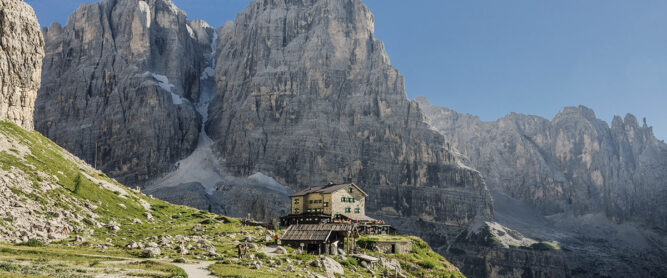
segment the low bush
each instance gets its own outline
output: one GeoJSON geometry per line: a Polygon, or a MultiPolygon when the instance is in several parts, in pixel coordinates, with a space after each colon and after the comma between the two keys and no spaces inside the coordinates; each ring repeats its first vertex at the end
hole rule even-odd
{"type": "Polygon", "coordinates": [[[20,269],[19,268],[18,265],[13,264],[9,263],[0,263],[0,270],[7,272],[15,272],[20,269]]]}
{"type": "Polygon", "coordinates": [[[256,252],[256,257],[260,259],[266,259],[267,257],[267,255],[266,254],[262,252],[258,252],[257,254],[256,252]]]}
{"type": "Polygon", "coordinates": [[[21,246],[38,247],[43,247],[44,245],[41,241],[34,239],[29,239],[28,241],[17,244],[17,245],[21,246]]]}

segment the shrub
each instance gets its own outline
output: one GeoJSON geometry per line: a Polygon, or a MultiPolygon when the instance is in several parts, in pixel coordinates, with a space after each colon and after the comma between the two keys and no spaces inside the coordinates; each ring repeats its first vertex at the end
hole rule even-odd
{"type": "Polygon", "coordinates": [[[206,225],[215,223],[214,222],[214,220],[213,220],[209,218],[210,219],[206,219],[200,222],[200,223],[206,225]]]}
{"type": "Polygon", "coordinates": [[[184,258],[176,258],[178,259],[174,259],[173,262],[176,263],[184,263],[186,262],[184,258]]]}
{"type": "Polygon", "coordinates": [[[34,239],[29,239],[28,241],[21,243],[17,244],[20,246],[38,247],[43,247],[44,245],[41,241],[34,239]]]}
{"type": "Polygon", "coordinates": [[[7,272],[15,272],[20,269],[19,268],[17,265],[9,263],[0,263],[0,270],[7,272]]]}
{"type": "Polygon", "coordinates": [[[80,173],[75,177],[74,182],[75,184],[73,192],[75,193],[79,193],[80,187],[82,182],[80,173]]]}
{"type": "Polygon", "coordinates": [[[91,267],[94,267],[100,264],[100,261],[96,260],[92,262],[88,265],[91,267]]]}
{"type": "Polygon", "coordinates": [[[260,259],[266,259],[267,257],[267,255],[265,253],[261,252],[257,253],[256,252],[256,257],[260,259]]]}
{"type": "Polygon", "coordinates": [[[358,266],[358,263],[356,259],[349,257],[345,259],[347,260],[340,260],[339,262],[342,266],[349,267],[354,266],[358,266]]]}

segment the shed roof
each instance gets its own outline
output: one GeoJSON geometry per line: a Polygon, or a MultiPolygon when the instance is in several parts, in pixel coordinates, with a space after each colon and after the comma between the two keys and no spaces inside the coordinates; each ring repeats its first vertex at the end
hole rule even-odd
{"type": "Polygon", "coordinates": [[[291,225],[285,232],[281,238],[282,241],[326,241],[332,232],[352,231],[354,227],[352,224],[342,223],[329,223],[325,224],[299,224],[291,225]]]}
{"type": "Polygon", "coordinates": [[[375,219],[365,215],[349,214],[343,213],[342,215],[348,218],[353,220],[364,221],[378,221],[375,219]]]}
{"type": "Polygon", "coordinates": [[[359,190],[364,196],[368,196],[368,194],[366,193],[359,187],[353,183],[346,183],[342,184],[336,184],[321,186],[311,187],[300,191],[296,193],[291,195],[292,197],[297,196],[301,196],[306,195],[312,193],[322,193],[326,194],[328,193],[332,193],[345,188],[349,186],[353,186],[359,190]]]}

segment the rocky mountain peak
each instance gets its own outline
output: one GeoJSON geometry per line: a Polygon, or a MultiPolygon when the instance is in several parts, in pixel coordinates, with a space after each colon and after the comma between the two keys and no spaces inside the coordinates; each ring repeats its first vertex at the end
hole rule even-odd
{"type": "Polygon", "coordinates": [[[563,110],[554,117],[554,121],[559,121],[557,120],[573,117],[582,117],[588,120],[597,120],[595,113],[593,110],[585,106],[581,105],[578,106],[564,107],[563,110]]]}
{"type": "Polygon", "coordinates": [[[33,130],[33,119],[34,101],[37,95],[37,91],[40,87],[42,58],[44,57],[44,42],[37,19],[33,10],[30,6],[22,1],[10,0],[0,0],[0,120],[13,122],[26,129],[33,130]]]}
{"type": "MultiPolygon", "coordinates": [[[[565,108],[552,121],[539,117],[514,113],[493,122],[483,122],[466,115],[422,102],[425,112],[431,119],[432,124],[455,146],[468,156],[473,166],[481,171],[494,195],[495,208],[506,208],[495,215],[499,218],[541,238],[550,237],[567,241],[576,246],[581,245],[579,237],[590,238],[601,237],[602,242],[609,245],[608,238],[599,234],[622,234],[633,225],[658,229],[665,229],[667,222],[665,198],[667,155],[667,146],[655,138],[647,124],[640,128],[635,116],[628,114],[623,118],[615,115],[610,128],[607,123],[597,118],[592,110],[583,106],[565,108]],[[514,200],[536,212],[549,218],[532,223],[526,219],[516,222],[518,211],[507,209],[509,200],[514,200]],[[600,222],[608,222],[604,229],[587,227],[578,219],[593,218],[600,222]],[[556,222],[551,231],[541,228],[549,226],[551,221],[556,222]],[[554,237],[554,229],[563,234],[554,237]]],[[[606,245],[588,241],[584,245],[587,250],[603,249],[618,256],[625,254],[642,254],[650,259],[633,261],[632,269],[626,268],[626,262],[614,259],[599,261],[593,258],[596,251],[574,252],[571,264],[597,273],[612,265],[617,268],[621,267],[624,274],[631,276],[647,269],[665,272],[654,262],[660,259],[664,240],[650,232],[637,232],[633,229],[633,238],[657,242],[658,249],[635,245],[628,250],[606,245]],[[593,264],[601,266],[596,269],[593,264]]],[[[619,242],[628,240],[624,235],[619,242]]]]}
{"type": "Polygon", "coordinates": [[[208,66],[204,53],[210,52],[210,41],[198,38],[207,33],[190,26],[185,13],[168,0],[106,0],[83,5],[69,17],[67,25],[63,27],[55,24],[44,30],[46,41],[43,83],[36,102],[36,129],[85,160],[129,184],[140,183],[173,167],[174,163],[192,152],[197,143],[201,118],[194,106],[199,97],[201,71],[208,66]]]}

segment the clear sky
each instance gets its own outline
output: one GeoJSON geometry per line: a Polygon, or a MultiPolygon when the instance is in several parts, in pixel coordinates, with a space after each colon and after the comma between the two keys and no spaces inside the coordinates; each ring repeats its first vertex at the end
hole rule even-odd
{"type": "MultiPolygon", "coordinates": [[[[432,103],[479,116],[483,120],[494,120],[510,112],[539,115],[550,119],[565,106],[584,105],[594,109],[598,117],[610,123],[613,115],[635,114],[640,121],[645,116],[659,139],[667,139],[667,1],[659,0],[628,1],[624,0],[569,0],[545,1],[523,0],[472,0],[460,1],[438,0],[364,0],[375,16],[376,37],[384,41],[392,63],[405,76],[408,95],[411,99],[420,95],[428,96],[432,103]]],[[[175,4],[187,12],[190,19],[203,19],[216,27],[231,19],[250,2],[249,0],[174,0],[175,4]]],[[[65,23],[68,15],[82,3],[97,1],[85,0],[27,0],[35,9],[41,24],[47,26],[53,21],[65,23]]]]}

